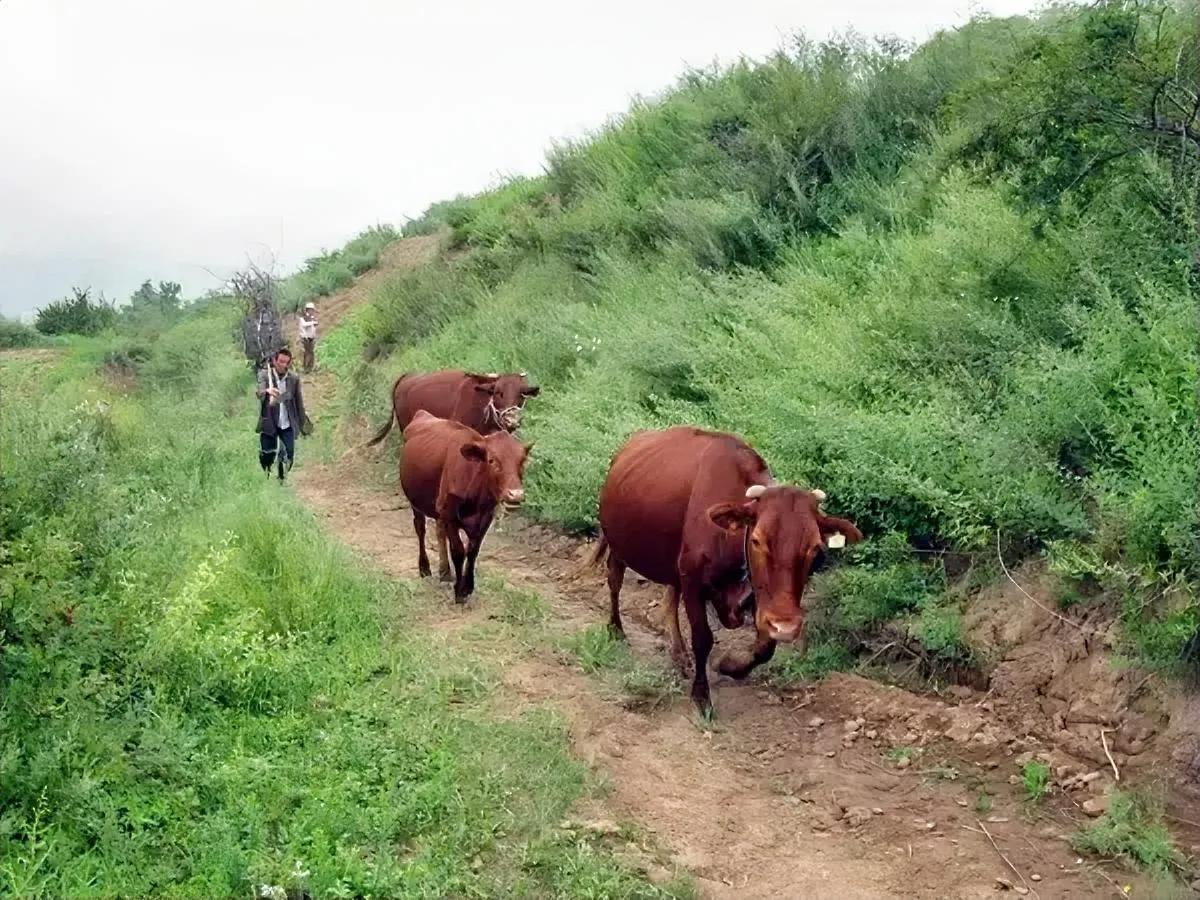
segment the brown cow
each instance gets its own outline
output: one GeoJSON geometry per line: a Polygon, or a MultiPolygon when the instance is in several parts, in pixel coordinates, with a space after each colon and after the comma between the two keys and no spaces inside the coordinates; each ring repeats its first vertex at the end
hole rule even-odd
{"type": "Polygon", "coordinates": [[[475,562],[482,541],[491,524],[498,503],[514,509],[525,499],[522,480],[530,445],[525,445],[504,430],[484,436],[460,423],[438,418],[423,410],[418,412],[405,429],[400,462],[400,484],[412,507],[415,530],[419,540],[419,574],[424,578],[431,574],[425,543],[426,518],[436,518],[441,579],[448,582],[450,571],[445,550],[448,541],[454,565],[455,599],[461,603],[474,591],[475,562]],[[466,533],[467,543],[465,548],[459,531],[466,533]]]}
{"type": "Polygon", "coordinates": [[[742,625],[743,612],[753,608],[757,638],[751,654],[725,654],[717,666],[720,672],[739,679],[770,659],[777,643],[803,640],[804,622],[801,600],[811,571],[825,552],[827,539],[838,533],[851,543],[863,537],[851,522],[824,515],[819,508],[824,493],[775,484],[763,459],[743,440],[732,435],[683,426],[636,433],[615,456],[598,502],[602,538],[593,559],[597,564],[607,554],[612,629],[623,635],[618,599],[627,567],[668,588],[666,616],[675,662],[685,666],[677,609],[681,596],[691,629],[695,671],[691,695],[704,714],[712,714],[706,664],[714,641],[705,610],[710,601],[726,629],[742,625]]]}
{"type": "Polygon", "coordinates": [[[421,409],[435,416],[464,424],[483,435],[502,430],[515,431],[519,424],[524,404],[529,397],[537,396],[541,388],[529,384],[524,373],[479,375],[458,370],[445,370],[432,373],[406,373],[398,377],[392,388],[392,416],[367,444],[373,447],[385,438],[396,422],[403,431],[421,409]]]}

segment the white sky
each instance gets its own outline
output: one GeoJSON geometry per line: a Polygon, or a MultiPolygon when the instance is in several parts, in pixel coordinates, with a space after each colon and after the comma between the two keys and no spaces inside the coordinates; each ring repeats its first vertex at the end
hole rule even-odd
{"type": "Polygon", "coordinates": [[[638,94],[651,94],[670,84],[687,66],[766,55],[800,29],[816,39],[846,28],[920,39],[982,11],[1004,16],[1034,7],[1030,0],[843,0],[839,3],[763,0],[614,0],[585,4],[535,0],[408,3],[356,0],[0,0],[0,314],[23,315],[78,283],[123,300],[144,277],[179,280],[189,296],[218,285],[205,269],[224,275],[251,255],[260,262],[273,253],[282,272],[324,247],[337,247],[364,227],[418,215],[430,202],[484,187],[506,174],[539,172],[550,140],[596,128],[638,94]]]}

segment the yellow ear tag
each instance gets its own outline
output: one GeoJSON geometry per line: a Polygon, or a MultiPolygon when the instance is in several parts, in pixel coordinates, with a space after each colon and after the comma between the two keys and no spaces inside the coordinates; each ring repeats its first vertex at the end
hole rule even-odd
{"type": "Polygon", "coordinates": [[[846,543],[845,535],[841,533],[835,533],[830,535],[827,541],[827,546],[831,549],[841,549],[845,547],[846,543]]]}

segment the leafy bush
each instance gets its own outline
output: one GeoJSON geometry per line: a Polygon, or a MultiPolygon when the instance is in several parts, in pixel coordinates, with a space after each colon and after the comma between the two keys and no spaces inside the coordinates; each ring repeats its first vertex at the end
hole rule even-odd
{"type": "Polygon", "coordinates": [[[113,326],[116,319],[115,307],[101,295],[97,299],[91,296],[90,288],[85,289],[73,288],[73,296],[54,301],[36,311],[35,328],[43,334],[67,334],[94,335],[113,326]]]}
{"type": "Polygon", "coordinates": [[[40,343],[42,338],[33,328],[20,321],[0,316],[0,349],[29,347],[40,343]]]}

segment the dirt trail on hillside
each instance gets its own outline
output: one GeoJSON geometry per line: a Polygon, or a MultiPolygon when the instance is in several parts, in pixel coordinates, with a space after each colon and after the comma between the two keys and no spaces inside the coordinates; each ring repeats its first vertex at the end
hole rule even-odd
{"type": "MultiPolygon", "coordinates": [[[[639,824],[677,867],[692,873],[705,896],[720,898],[983,898],[1001,891],[1046,898],[1152,895],[1148,884],[1081,859],[1069,847],[1069,836],[1087,819],[1078,807],[1105,783],[1099,775],[1083,790],[1034,808],[1011,782],[1023,760],[1045,750],[1037,740],[1004,727],[992,716],[989,696],[964,688],[944,699],[914,694],[851,675],[838,675],[805,689],[776,690],[753,678],[743,683],[713,676],[716,729],[703,730],[686,695],[648,712],[627,709],[602,683],[582,674],[549,648],[512,650],[517,662],[505,668],[501,704],[546,704],[566,716],[577,754],[605,775],[613,789],[601,802],[605,817],[639,824]]],[[[410,514],[386,479],[395,477],[393,454],[353,451],[326,465],[304,460],[294,474],[295,489],[331,532],[378,569],[395,578],[416,577],[416,544],[410,514]]],[[[552,630],[569,633],[606,620],[607,594],[601,573],[578,571],[588,546],[511,516],[496,525],[485,541],[479,562],[480,577],[502,576],[507,583],[535,591],[549,601],[552,630]]],[[[623,600],[630,642],[636,654],[667,658],[658,621],[661,590],[629,578],[623,600]]],[[[451,629],[487,620],[488,590],[484,589],[464,608],[456,607],[446,587],[445,614],[436,627],[451,629]]],[[[339,315],[352,306],[355,298],[335,297],[325,303],[320,319],[326,335],[339,315]]],[[[433,244],[405,243],[389,259],[418,263],[433,253],[433,244]]],[[[318,375],[307,395],[318,414],[330,388],[318,375]]],[[[715,656],[745,636],[718,630],[715,656]]],[[[651,878],[669,874],[650,865],[651,878]]]]}
{"type": "MultiPolygon", "coordinates": [[[[329,334],[343,316],[353,308],[368,299],[372,291],[380,284],[398,272],[418,267],[434,258],[442,236],[434,234],[398,240],[384,247],[376,267],[364,273],[345,289],[313,301],[317,308],[319,325],[319,336],[329,334]]],[[[297,313],[289,313],[283,317],[285,338],[294,339],[298,346],[297,313]]]]}

